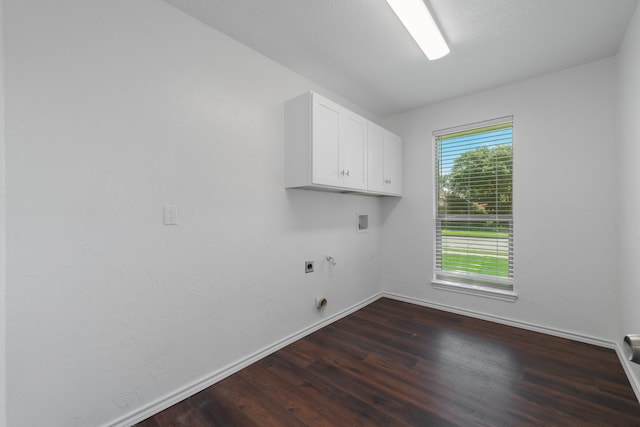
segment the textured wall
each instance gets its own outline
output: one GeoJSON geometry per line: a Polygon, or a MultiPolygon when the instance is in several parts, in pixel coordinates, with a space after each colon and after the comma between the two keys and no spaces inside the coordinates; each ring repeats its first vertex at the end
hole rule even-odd
{"type": "MultiPolygon", "coordinates": [[[[6,317],[5,299],[6,285],[6,213],[5,204],[6,198],[5,175],[5,142],[4,117],[4,34],[0,31],[0,425],[6,425],[6,344],[6,331],[5,327],[6,317]]],[[[3,15],[4,1],[0,0],[0,22],[3,22],[3,15]]]]}
{"type": "Polygon", "coordinates": [[[299,76],[164,3],[152,0],[63,0],[58,2],[11,0],[5,2],[6,61],[8,221],[8,298],[7,317],[9,417],[10,426],[95,426],[115,420],[379,292],[380,263],[377,258],[380,217],[378,198],[283,189],[284,101],[310,89],[321,90],[299,76]],[[163,204],[179,205],[180,225],[162,225],[163,204]],[[368,234],[356,234],[356,212],[369,212],[371,228],[368,234]],[[315,313],[314,295],[322,293],[330,302],[323,314],[315,313]],[[305,259],[316,259],[316,273],[305,275],[303,267],[305,259]],[[338,263],[332,270],[323,259],[329,253],[338,263]]]}
{"type": "MultiPolygon", "coordinates": [[[[640,115],[640,10],[636,10],[625,39],[618,56],[619,66],[619,131],[620,155],[619,160],[620,202],[617,206],[619,214],[619,223],[620,297],[619,317],[620,329],[616,339],[619,343],[626,334],[640,334],[640,311],[637,306],[640,299],[640,276],[638,268],[638,259],[640,259],[640,229],[637,225],[640,221],[640,193],[639,189],[640,177],[640,123],[638,119],[640,115]]],[[[640,365],[630,364],[635,380],[636,392],[640,397],[640,365]]]]}

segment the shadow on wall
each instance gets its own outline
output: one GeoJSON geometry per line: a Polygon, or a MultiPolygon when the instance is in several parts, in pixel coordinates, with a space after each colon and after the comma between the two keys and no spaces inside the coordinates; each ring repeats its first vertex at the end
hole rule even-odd
{"type": "Polygon", "coordinates": [[[365,212],[373,215],[379,208],[378,198],[369,196],[298,189],[286,189],[286,195],[289,207],[288,216],[288,227],[301,231],[318,230],[334,230],[345,228],[355,228],[355,212],[365,212]]]}
{"type": "Polygon", "coordinates": [[[381,221],[382,225],[384,225],[395,209],[402,200],[402,198],[398,197],[382,197],[381,217],[381,221]]]}

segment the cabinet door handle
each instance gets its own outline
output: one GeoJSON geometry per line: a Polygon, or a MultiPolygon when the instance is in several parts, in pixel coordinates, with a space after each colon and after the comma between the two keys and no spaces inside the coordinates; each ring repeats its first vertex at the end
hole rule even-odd
{"type": "Polygon", "coordinates": [[[341,170],[340,175],[344,176],[345,175],[345,171],[343,170],[341,170]]]}
{"type": "Polygon", "coordinates": [[[391,184],[391,179],[386,179],[384,182],[388,184],[391,184]]]}
{"type": "Polygon", "coordinates": [[[346,172],[347,177],[348,176],[350,176],[350,173],[348,169],[346,172]]]}

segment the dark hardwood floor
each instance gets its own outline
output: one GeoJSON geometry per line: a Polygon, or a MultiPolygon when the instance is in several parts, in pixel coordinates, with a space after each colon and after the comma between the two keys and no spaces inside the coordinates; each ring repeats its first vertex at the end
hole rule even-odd
{"type": "Polygon", "coordinates": [[[298,341],[141,423],[138,427],[179,426],[549,426],[640,426],[640,408],[614,351],[568,340],[387,299],[382,299],[298,341]]]}

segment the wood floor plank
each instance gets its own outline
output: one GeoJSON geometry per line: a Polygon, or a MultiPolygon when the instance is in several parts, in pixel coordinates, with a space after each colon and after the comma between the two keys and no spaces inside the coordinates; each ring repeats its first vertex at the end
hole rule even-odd
{"type": "MultiPolygon", "coordinates": [[[[342,425],[361,426],[378,425],[401,425],[398,421],[379,411],[374,407],[333,386],[322,378],[316,376],[309,370],[295,365],[279,355],[273,355],[261,363],[277,377],[281,380],[280,384],[288,384],[295,387],[298,398],[305,404],[313,406],[321,415],[324,421],[328,421],[331,426],[342,425]]],[[[309,423],[309,425],[320,425],[320,423],[309,423]]]]}
{"type": "Polygon", "coordinates": [[[186,400],[169,408],[165,411],[161,412],[153,417],[159,426],[174,427],[208,427],[209,423],[204,419],[196,409],[192,407],[188,400],[186,400]]]}
{"type": "Polygon", "coordinates": [[[256,427],[260,427],[259,423],[251,419],[249,415],[244,412],[244,408],[240,406],[224,392],[224,387],[210,387],[189,398],[189,400],[207,422],[212,426],[227,426],[231,427],[235,426],[256,427]]]}
{"type": "Polygon", "coordinates": [[[285,425],[294,427],[306,425],[300,421],[290,412],[290,408],[281,405],[268,394],[256,388],[247,382],[239,375],[233,375],[220,382],[216,388],[222,394],[227,397],[228,401],[235,402],[237,408],[245,414],[257,425],[266,427],[269,426],[280,426],[285,425]]]}
{"type": "Polygon", "coordinates": [[[599,426],[640,426],[640,407],[614,351],[548,335],[384,298],[288,346],[182,402],[140,423],[140,427],[193,426],[480,426],[599,426]]]}
{"type": "Polygon", "coordinates": [[[424,409],[411,400],[406,400],[398,397],[398,393],[382,384],[368,381],[364,376],[355,374],[353,370],[345,371],[339,366],[319,361],[308,367],[312,372],[346,393],[351,394],[358,399],[373,404],[373,406],[406,424],[414,426],[451,426],[456,425],[437,414],[424,409]]]}
{"type": "Polygon", "coordinates": [[[332,427],[339,423],[340,419],[348,419],[350,415],[349,411],[345,408],[338,408],[342,411],[329,411],[325,414],[324,408],[319,404],[317,400],[311,399],[306,394],[302,384],[297,384],[290,387],[276,375],[267,368],[257,364],[253,369],[240,371],[238,375],[263,393],[267,394],[276,403],[286,408],[289,412],[306,425],[313,425],[321,427],[332,427]]]}

